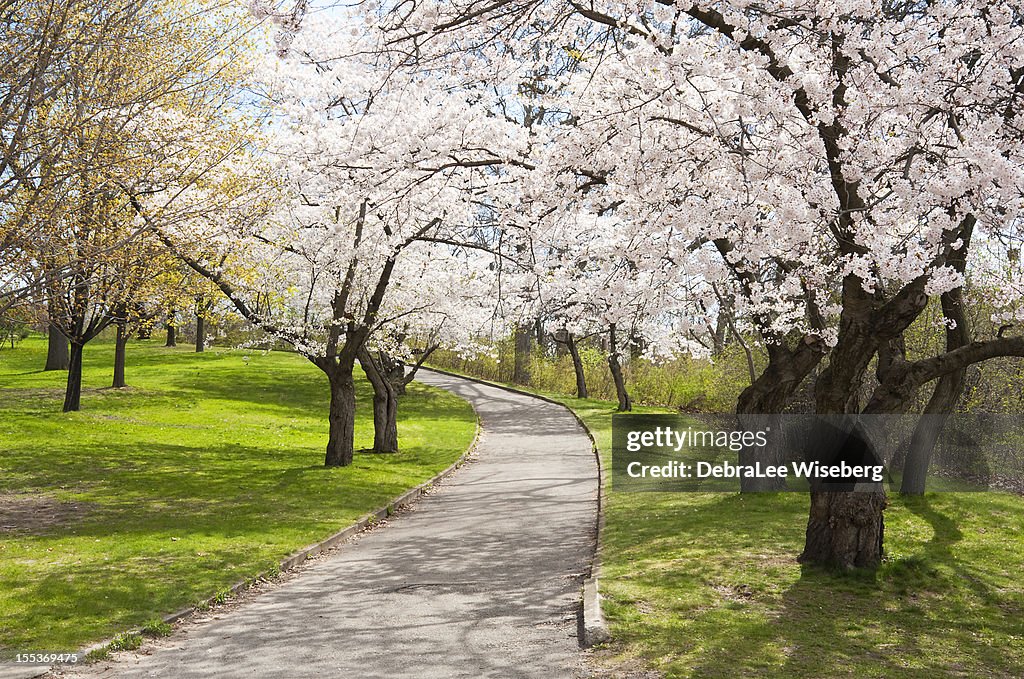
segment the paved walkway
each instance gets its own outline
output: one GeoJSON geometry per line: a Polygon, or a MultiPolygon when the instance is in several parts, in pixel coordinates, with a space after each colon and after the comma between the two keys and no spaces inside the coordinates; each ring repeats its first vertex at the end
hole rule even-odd
{"type": "Polygon", "coordinates": [[[546,402],[436,373],[424,373],[420,381],[447,389],[471,402],[481,417],[483,428],[476,461],[464,467],[384,529],[367,533],[296,577],[209,622],[189,626],[141,654],[128,654],[117,663],[101,663],[88,671],[87,677],[336,677],[340,679],[445,679],[482,677],[564,679],[586,676],[576,638],[579,587],[591,557],[596,506],[596,467],[588,439],[568,411],[546,402]]]}

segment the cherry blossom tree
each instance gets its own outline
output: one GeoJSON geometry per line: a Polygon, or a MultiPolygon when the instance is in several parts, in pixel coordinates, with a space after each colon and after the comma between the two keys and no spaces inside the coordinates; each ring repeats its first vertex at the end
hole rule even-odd
{"type": "MultiPolygon", "coordinates": [[[[551,53],[539,45],[564,45],[579,67],[568,72],[569,87],[553,87],[550,107],[564,110],[566,124],[541,145],[561,169],[563,196],[600,184],[618,215],[645,214],[660,206],[665,217],[650,226],[670,224],[681,235],[673,260],[707,266],[696,270],[729,288],[739,314],[762,334],[770,363],[736,404],[739,412],[778,412],[815,368],[823,366],[813,384],[817,410],[822,414],[900,412],[915,388],[989,357],[1022,354],[1022,337],[1004,336],[966,343],[954,339],[944,354],[908,364],[900,349],[902,335],[929,302],[961,287],[979,231],[994,239],[1018,223],[1022,190],[1019,102],[1024,86],[1024,66],[1020,63],[1021,7],[1015,3],[903,3],[897,4],[679,3],[665,2],[589,2],[417,3],[397,7],[389,16],[396,43],[427,60],[459,59],[458,53],[489,54],[488,68],[502,73],[510,60],[551,53]],[[866,405],[856,399],[874,361],[879,387],[866,405]]],[[[847,567],[875,565],[880,561],[884,491],[864,493],[813,491],[804,560],[847,567]]]]}
{"type": "MultiPolygon", "coordinates": [[[[233,209],[234,219],[166,219],[169,214],[188,211],[189,197],[140,208],[196,271],[214,281],[241,314],[268,333],[290,344],[326,374],[331,392],[326,466],[342,466],[352,463],[355,407],[354,363],[359,357],[370,358],[372,336],[378,349],[389,344],[414,314],[425,313],[432,303],[409,301],[423,277],[423,261],[441,270],[464,271],[469,260],[463,253],[489,250],[488,214],[479,201],[490,184],[502,181],[500,167],[518,154],[515,140],[493,116],[486,90],[465,87],[459,78],[427,69],[404,69],[381,54],[373,31],[353,27],[353,16],[319,16],[291,29],[263,70],[264,91],[271,113],[265,147],[256,160],[267,163],[267,177],[277,177],[275,191],[265,191],[262,210],[233,209]],[[244,257],[247,266],[230,272],[219,267],[218,260],[231,254],[244,257]],[[202,244],[203,252],[189,251],[189,243],[202,244]]],[[[393,419],[384,404],[385,423],[393,419]]],[[[423,287],[428,299],[435,285],[423,287]]]]}

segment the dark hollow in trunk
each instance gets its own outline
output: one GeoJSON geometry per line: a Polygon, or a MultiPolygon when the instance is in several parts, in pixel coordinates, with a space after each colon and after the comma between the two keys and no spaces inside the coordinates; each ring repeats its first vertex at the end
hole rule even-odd
{"type": "Polygon", "coordinates": [[[883,490],[866,492],[842,492],[816,491],[811,493],[811,502],[804,550],[798,559],[802,563],[813,563],[845,570],[856,568],[875,568],[881,563],[884,532],[883,511],[887,503],[886,496],[883,490]]]}
{"type": "Polygon", "coordinates": [[[197,353],[202,353],[205,349],[205,318],[201,315],[197,315],[196,320],[196,326],[195,349],[197,353]]]}
{"type": "Polygon", "coordinates": [[[176,328],[172,323],[168,323],[166,327],[166,333],[167,331],[165,347],[176,347],[176,328]]]}
{"type": "Polygon", "coordinates": [[[125,367],[126,347],[128,336],[127,329],[124,323],[116,323],[115,357],[112,387],[117,388],[122,388],[126,386],[125,377],[125,367]]]}
{"type": "Polygon", "coordinates": [[[588,391],[583,366],[575,340],[571,332],[565,332],[565,344],[572,361],[575,374],[576,388],[576,392],[577,398],[588,398],[588,391]]]}
{"type": "Polygon", "coordinates": [[[70,344],[70,355],[68,375],[65,397],[63,408],[63,412],[79,411],[81,407],[82,369],[82,364],[84,345],[80,343],[72,341],[70,344]]]}
{"type": "Polygon", "coordinates": [[[374,391],[373,404],[374,428],[374,440],[372,449],[374,453],[390,453],[398,451],[397,413],[398,407],[398,395],[394,384],[387,374],[382,366],[382,362],[378,362],[364,346],[359,352],[358,358],[374,391]]]}
{"type": "Polygon", "coordinates": [[[66,336],[51,321],[48,331],[48,347],[46,363],[44,369],[45,371],[60,370],[68,370],[70,362],[69,344],[66,336]]]}
{"type": "Polygon", "coordinates": [[[331,391],[329,414],[329,433],[324,466],[346,466],[352,463],[354,455],[354,427],[356,400],[351,364],[346,372],[343,367],[335,367],[328,375],[331,391]]]}

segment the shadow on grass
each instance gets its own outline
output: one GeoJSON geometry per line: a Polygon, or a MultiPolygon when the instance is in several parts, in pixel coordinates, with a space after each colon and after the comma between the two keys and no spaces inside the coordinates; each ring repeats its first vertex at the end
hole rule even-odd
{"type": "MultiPolygon", "coordinates": [[[[739,614],[721,627],[727,634],[707,641],[705,651],[692,668],[692,677],[755,675],[786,677],[863,677],[1018,676],[1019,668],[990,640],[993,636],[1006,643],[1021,633],[1021,622],[1000,609],[998,593],[973,575],[953,554],[952,548],[964,538],[954,519],[932,508],[926,499],[906,501],[907,509],[930,524],[934,537],[914,556],[890,559],[878,570],[841,574],[810,566],[799,567],[799,578],[775,600],[753,596],[734,607],[739,614]],[[708,651],[729,649],[728,655],[708,651]]],[[[718,521],[716,530],[729,530],[718,521]]],[[[705,636],[714,633],[705,627],[705,636]]]]}
{"type": "MultiPolygon", "coordinates": [[[[621,641],[642,648],[644,657],[660,659],[668,677],[848,677],[1024,676],[1017,640],[1024,630],[1020,592],[1004,592],[987,577],[1001,568],[960,551],[966,525],[953,505],[941,510],[926,499],[900,499],[891,523],[898,533],[887,536],[894,548],[911,552],[909,556],[892,555],[877,571],[840,574],[796,564],[806,519],[805,494],[705,495],[636,494],[616,496],[605,537],[606,575],[611,601],[610,616],[621,641]],[[929,530],[932,534],[927,543],[897,534],[929,530]]],[[[1003,559],[1014,556],[1004,548],[1003,559]]]]}

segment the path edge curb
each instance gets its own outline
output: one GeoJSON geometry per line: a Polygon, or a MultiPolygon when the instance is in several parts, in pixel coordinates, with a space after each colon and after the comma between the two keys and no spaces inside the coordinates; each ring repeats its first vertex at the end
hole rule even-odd
{"type": "Polygon", "coordinates": [[[606,505],[607,485],[607,477],[595,437],[582,419],[572,408],[552,398],[515,387],[426,365],[420,369],[457,378],[500,389],[512,393],[529,396],[558,406],[570,413],[591,441],[591,449],[596,461],[598,472],[597,515],[596,519],[594,549],[589,572],[584,580],[581,596],[581,615],[579,641],[580,647],[585,649],[609,641],[611,634],[603,615],[599,585],[601,569],[601,549],[605,523],[604,509],[606,505]]]}
{"type": "MultiPolygon", "coordinates": [[[[456,461],[426,481],[406,491],[387,504],[364,515],[351,524],[320,541],[297,551],[284,558],[277,567],[277,573],[283,573],[293,569],[311,557],[340,546],[352,537],[392,515],[398,508],[409,505],[421,498],[425,492],[463,466],[479,445],[482,429],[479,415],[474,408],[475,426],[474,435],[470,443],[456,461]]],[[[263,571],[255,575],[237,582],[229,588],[198,602],[195,606],[187,607],[163,617],[162,622],[173,624],[199,611],[208,609],[225,595],[234,596],[246,591],[258,583],[274,576],[274,571],[263,571]]],[[[121,634],[83,648],[78,652],[84,661],[90,653],[108,648],[121,634]]],[[[23,678],[41,677],[52,671],[56,665],[40,669],[40,673],[23,678]]],[[[143,630],[139,628],[122,633],[143,636],[143,630]]]]}

